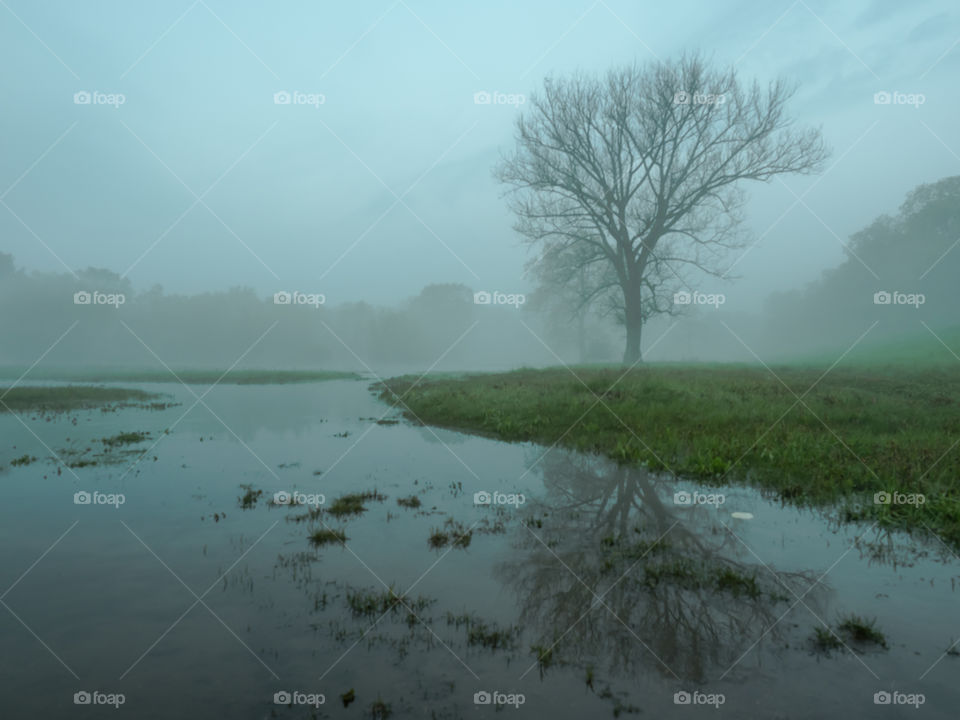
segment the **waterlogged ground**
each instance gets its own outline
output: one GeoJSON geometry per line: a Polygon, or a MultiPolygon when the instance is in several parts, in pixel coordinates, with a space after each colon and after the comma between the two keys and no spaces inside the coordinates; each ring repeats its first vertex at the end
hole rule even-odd
{"type": "Polygon", "coordinates": [[[820,514],[782,507],[751,490],[698,487],[566,452],[499,442],[393,421],[362,381],[332,381],[288,386],[206,386],[136,385],[143,390],[168,394],[165,404],[112,411],[0,414],[0,684],[3,717],[269,718],[354,717],[493,717],[501,700],[501,717],[954,718],[960,701],[960,657],[946,652],[960,635],[960,561],[935,541],[889,536],[865,526],[836,526],[820,514]],[[843,624],[852,614],[875,622],[873,635],[868,622],[843,624]]]}

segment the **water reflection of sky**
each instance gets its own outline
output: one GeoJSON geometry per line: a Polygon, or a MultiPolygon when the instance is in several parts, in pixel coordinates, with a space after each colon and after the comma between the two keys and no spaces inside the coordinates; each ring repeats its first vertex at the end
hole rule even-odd
{"type": "Polygon", "coordinates": [[[715,717],[877,717],[872,694],[883,689],[926,693],[923,717],[949,717],[960,696],[951,682],[960,658],[938,659],[960,631],[955,560],[944,564],[939,552],[860,527],[835,527],[814,511],[782,507],[747,489],[708,489],[564,452],[514,445],[424,427],[372,424],[387,411],[360,382],[282,386],[217,386],[191,409],[196,397],[174,385],[148,385],[149,390],[173,393],[180,405],[161,411],[127,410],[51,416],[0,416],[3,503],[0,507],[0,591],[7,608],[0,607],[0,654],[5,708],[11,717],[92,717],[105,709],[73,705],[73,692],[94,688],[126,694],[125,711],[139,717],[310,717],[306,710],[273,705],[273,693],[283,688],[325,693],[328,713],[360,717],[380,695],[398,718],[493,713],[472,703],[475,691],[524,692],[523,717],[576,718],[635,708],[669,718],[691,710],[673,704],[679,689],[726,695],[715,717]],[[323,492],[328,502],[346,492],[376,489],[388,497],[357,518],[325,521],[346,531],[348,548],[311,549],[306,537],[311,525],[287,521],[297,509],[238,505],[245,482],[259,489],[323,492]],[[805,644],[814,628],[847,612],[876,617],[890,650],[815,656],[805,644]],[[98,448],[98,439],[129,430],[149,431],[143,461],[58,471],[47,450],[98,448]],[[411,618],[403,608],[379,617],[354,617],[345,604],[349,590],[383,590],[380,581],[434,602],[411,618]],[[492,627],[519,626],[513,651],[469,645],[466,628],[447,621],[447,613],[480,617],[492,627]],[[475,532],[467,549],[430,550],[426,538],[450,516],[475,532]],[[76,491],[122,492],[127,500],[120,509],[73,505],[76,491]],[[473,493],[482,490],[525,494],[521,508],[474,507],[473,493]],[[714,580],[728,570],[756,580],[759,597],[718,590],[714,580]],[[677,506],[677,490],[725,494],[721,506],[677,506]],[[530,646],[553,649],[552,663],[541,669],[530,646]],[[9,461],[28,452],[43,459],[25,468],[10,468],[9,461]],[[416,494],[423,504],[419,511],[400,508],[396,498],[416,494]],[[345,710],[337,697],[352,687],[358,700],[345,710]],[[703,573],[700,585],[676,568],[703,573]],[[734,511],[753,513],[751,521],[731,518],[734,511]]]}

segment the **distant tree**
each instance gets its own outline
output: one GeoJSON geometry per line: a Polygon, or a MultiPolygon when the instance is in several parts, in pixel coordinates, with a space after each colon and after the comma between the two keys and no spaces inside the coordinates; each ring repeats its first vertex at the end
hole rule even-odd
{"type": "Polygon", "coordinates": [[[771,295],[766,310],[769,335],[776,336],[778,329],[789,328],[789,337],[781,337],[780,345],[791,343],[798,349],[820,346],[840,352],[876,321],[881,321],[870,332],[870,341],[875,342],[915,332],[929,340],[929,330],[919,323],[921,319],[931,328],[957,328],[958,322],[956,308],[960,299],[960,287],[956,280],[960,267],[960,175],[917,186],[908,193],[896,215],[883,214],[849,237],[846,259],[840,264],[823,272],[821,277],[804,288],[771,295]],[[879,292],[921,293],[926,297],[921,311],[909,305],[878,307],[874,295],[879,292]]]}
{"type": "Polygon", "coordinates": [[[15,274],[16,270],[15,271],[14,259],[12,255],[10,254],[0,252],[0,279],[11,277],[15,274]]]}
{"type": "Polygon", "coordinates": [[[572,323],[577,348],[578,362],[586,362],[591,353],[588,343],[587,321],[591,313],[599,317],[608,315],[611,309],[605,301],[610,298],[610,291],[617,286],[606,263],[598,263],[595,258],[580,256],[586,246],[576,245],[568,248],[556,246],[548,248],[542,256],[530,262],[528,266],[538,284],[530,299],[530,308],[543,314],[554,335],[570,337],[572,323]]]}
{"type": "Polygon", "coordinates": [[[762,90],[757,83],[743,87],[734,70],[712,71],[698,55],[672,62],[615,68],[602,79],[582,75],[546,80],[543,92],[532,97],[527,111],[517,120],[516,150],[499,163],[494,174],[510,188],[510,205],[518,219],[515,228],[530,243],[540,247],[542,257],[560,257],[574,266],[594,267],[595,294],[616,303],[626,329],[625,364],[640,361],[642,326],[654,314],[670,311],[673,290],[686,283],[683,271],[692,269],[721,276],[720,262],[726,250],[741,244],[742,180],[766,181],[784,173],[806,173],[820,170],[827,155],[819,130],[795,130],[784,108],[794,90],[779,80],[762,90]]]}

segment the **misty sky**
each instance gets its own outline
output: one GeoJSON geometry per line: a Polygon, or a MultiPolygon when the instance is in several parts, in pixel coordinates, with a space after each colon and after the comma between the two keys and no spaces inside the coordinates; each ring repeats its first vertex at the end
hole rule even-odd
{"type": "Polygon", "coordinates": [[[720,64],[736,63],[744,79],[785,76],[802,84],[790,110],[801,123],[821,125],[833,155],[823,175],[749,186],[748,224],[758,242],[735,266],[736,284],[705,283],[726,293],[729,307],[752,307],[771,291],[802,285],[843,259],[841,241],[882,212],[893,213],[913,186],[960,173],[960,97],[960,7],[946,1],[778,2],[483,2],[248,3],[212,0],[152,3],[0,1],[0,91],[4,100],[0,123],[0,251],[11,252],[21,268],[55,272],[98,266],[127,275],[138,290],[161,284],[167,292],[193,293],[247,284],[265,296],[281,288],[324,293],[329,304],[362,299],[379,304],[396,303],[431,282],[461,282],[475,289],[527,290],[522,268],[528,252],[519,242],[490,168],[512,145],[513,122],[524,105],[474,103],[478,90],[529,96],[548,74],[605,70],[613,64],[673,57],[700,48],[720,64]],[[922,106],[874,104],[877,91],[924,94],[922,106]],[[275,104],[274,94],[283,91],[323,95],[323,104],[275,104]],[[75,104],[75,93],[97,91],[90,104],[75,104]],[[123,105],[96,103],[121,93],[123,105]]]}

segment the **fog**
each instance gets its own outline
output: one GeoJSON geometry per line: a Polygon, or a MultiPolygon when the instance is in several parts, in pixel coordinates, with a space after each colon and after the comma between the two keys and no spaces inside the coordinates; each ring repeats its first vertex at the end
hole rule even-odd
{"type": "Polygon", "coordinates": [[[489,718],[679,717],[698,704],[716,719],[879,717],[878,705],[925,707],[924,718],[957,717],[960,478],[960,4],[946,0],[724,0],[526,0],[522,2],[164,0],[0,0],[0,592],[0,718],[94,718],[124,706],[134,718],[489,718]]]}
{"type": "Polygon", "coordinates": [[[686,275],[680,291],[714,300],[675,303],[672,314],[645,318],[641,350],[647,361],[776,361],[842,353],[857,342],[884,342],[953,326],[957,186],[945,183],[943,207],[899,209],[914,190],[958,174],[958,13],[950,3],[869,1],[853,3],[800,2],[782,8],[748,3],[534,3],[452,7],[442,3],[290,4],[275,12],[250,3],[86,4],[10,2],[0,8],[0,54],[10,71],[2,76],[0,191],[0,364],[143,366],[353,368],[376,371],[483,369],[621,360],[624,331],[614,314],[592,307],[581,322],[546,298],[531,267],[539,251],[523,242],[493,169],[516,146],[515,127],[548,77],[599,76],[614,66],[654,63],[699,50],[711,66],[735,69],[742,82],[784,80],[797,87],[786,110],[798,126],[819,128],[830,154],[823,171],[744,183],[743,245],[725,255],[722,276],[686,275]],[[876,292],[923,294],[924,304],[875,305],[876,292]],[[96,293],[122,295],[123,302],[98,304],[96,293]],[[499,293],[488,306],[473,301],[479,292],[499,293]],[[76,304],[74,294],[93,293],[90,304],[76,304]],[[901,224],[884,231],[885,215],[901,224]],[[273,299],[292,292],[289,306],[273,299]]]}

